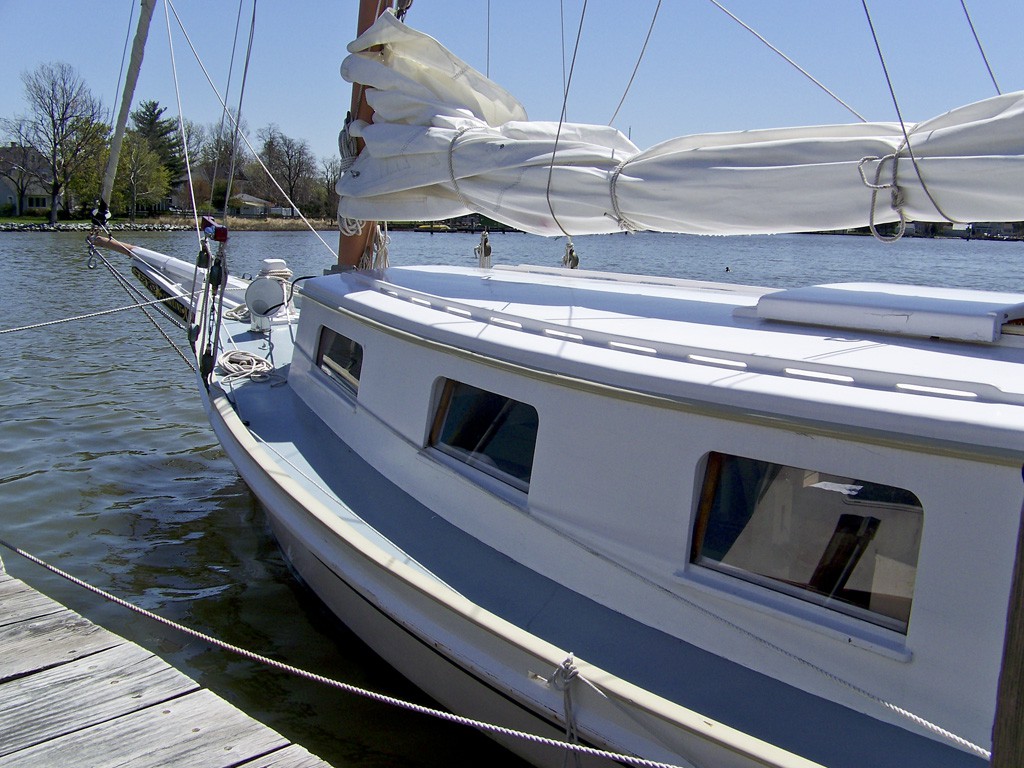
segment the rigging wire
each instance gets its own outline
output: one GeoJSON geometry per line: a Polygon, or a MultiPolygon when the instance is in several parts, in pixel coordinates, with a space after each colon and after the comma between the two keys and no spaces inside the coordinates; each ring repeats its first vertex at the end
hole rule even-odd
{"type": "Polygon", "coordinates": [[[563,126],[567,118],[567,102],[577,55],[579,50],[583,26],[586,15],[588,0],[584,0],[581,12],[577,34],[567,79],[564,83],[563,92],[563,100],[559,122],[552,151],[546,188],[546,199],[550,213],[555,223],[559,228],[569,239],[567,246],[567,258],[569,248],[572,244],[571,236],[562,225],[555,213],[551,199],[551,187],[554,167],[559,141],[563,126]]]}
{"type": "MultiPolygon", "coordinates": [[[[236,18],[236,24],[225,89],[225,100],[229,95],[234,63],[235,61],[238,37],[244,0],[239,0],[238,10],[236,18]]],[[[220,153],[219,149],[221,144],[223,133],[225,116],[223,110],[222,113],[216,137],[216,143],[217,151],[214,157],[214,166],[212,180],[215,182],[219,165],[220,153]]],[[[210,203],[212,207],[214,200],[214,188],[215,184],[211,182],[210,203]]]]}
{"type": "Polygon", "coordinates": [[[961,5],[979,51],[985,64],[986,68],[998,95],[1003,95],[1001,91],[980,40],[966,5],[966,0],[961,0],[961,5]]]}
{"type": "Polygon", "coordinates": [[[661,5],[662,0],[658,0],[648,31],[639,55],[635,66],[627,84],[624,92],[611,118],[608,122],[609,127],[613,124],[618,114],[626,99],[645,54],[661,5]]]}
{"type": "MultiPolygon", "coordinates": [[[[239,138],[253,154],[256,161],[267,175],[270,180],[281,195],[298,214],[301,220],[331,254],[333,258],[337,258],[337,254],[325,240],[298,207],[269,170],[243,132],[238,133],[239,138]]],[[[226,102],[219,92],[188,34],[171,0],[164,0],[168,8],[173,15],[198,64],[214,94],[223,108],[226,108],[226,102]]],[[[239,126],[238,121],[227,111],[227,116],[237,130],[239,126]]]]}
{"type": "MultiPolygon", "coordinates": [[[[185,164],[195,232],[198,240],[202,239],[195,196],[195,189],[192,174],[192,163],[188,143],[186,139],[180,88],[175,58],[170,22],[170,13],[168,12],[169,0],[164,0],[165,22],[168,40],[168,44],[172,75],[178,112],[178,123],[185,159],[185,164]]],[[[194,274],[193,286],[197,285],[194,274]]],[[[195,292],[193,288],[193,306],[195,292]]]]}
{"type": "Polygon", "coordinates": [[[900,193],[896,183],[896,164],[900,152],[905,148],[911,161],[914,170],[922,189],[937,212],[945,219],[951,222],[962,223],[946,214],[935,200],[923,178],[917,159],[914,155],[905,121],[901,112],[896,94],[873,22],[867,4],[867,0],[861,0],[867,21],[891,96],[904,139],[902,146],[898,149],[893,157],[893,181],[892,186],[894,193],[900,193]]]}
{"type": "MultiPolygon", "coordinates": [[[[565,58],[565,30],[564,7],[564,0],[560,0],[559,6],[560,16],[560,43],[561,41],[560,55],[562,71],[562,85],[563,93],[567,92],[567,84],[565,58]]],[[[564,104],[563,111],[564,113],[564,104]]]]}
{"type": "Polygon", "coordinates": [[[227,181],[224,206],[226,212],[233,182],[237,156],[238,136],[240,131],[242,115],[242,106],[250,61],[255,31],[257,0],[253,0],[253,4],[249,35],[243,71],[242,82],[240,89],[234,135],[232,140],[230,157],[231,161],[227,181]]]}
{"type": "Polygon", "coordinates": [[[121,84],[124,73],[127,54],[133,26],[135,2],[130,3],[130,11],[128,24],[119,72],[117,83],[114,93],[114,102],[117,101],[121,92],[121,84]]]}
{"type": "Polygon", "coordinates": [[[745,29],[756,37],[771,50],[782,58],[828,95],[862,122],[867,122],[866,118],[859,113],[792,59],[771,43],[755,30],[727,9],[717,0],[708,0],[745,29]]]}

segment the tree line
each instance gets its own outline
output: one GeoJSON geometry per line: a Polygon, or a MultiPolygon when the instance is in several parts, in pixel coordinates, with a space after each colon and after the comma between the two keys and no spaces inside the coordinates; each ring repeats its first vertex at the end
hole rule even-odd
{"type": "MultiPolygon", "coordinates": [[[[336,183],[340,175],[339,157],[316,158],[305,140],[287,136],[273,123],[255,133],[255,158],[241,138],[250,136],[244,120],[225,119],[208,125],[169,117],[157,101],[147,100],[132,111],[119,158],[114,191],[108,204],[115,215],[130,217],[167,210],[173,197],[177,206],[202,212],[219,212],[242,205],[241,193],[270,202],[273,207],[290,208],[289,198],[309,217],[334,218],[337,208],[336,183]],[[191,195],[187,183],[189,168],[193,182],[191,195]],[[275,185],[264,166],[277,181],[275,185]]],[[[17,202],[2,214],[24,215],[28,198],[45,190],[51,225],[59,218],[86,217],[98,200],[113,134],[109,113],[71,64],[45,63],[21,75],[26,111],[21,115],[1,119],[0,174],[16,194],[17,202]]]]}

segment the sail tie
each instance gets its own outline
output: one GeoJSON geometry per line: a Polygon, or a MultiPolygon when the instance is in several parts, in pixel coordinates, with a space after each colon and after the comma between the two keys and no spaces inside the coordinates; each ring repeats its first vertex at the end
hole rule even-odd
{"type": "Polygon", "coordinates": [[[617,182],[626,165],[633,158],[628,158],[617,165],[610,177],[609,188],[610,186],[610,195],[613,211],[613,217],[623,231],[634,233],[641,231],[641,227],[626,217],[621,211],[617,194],[617,182]]]}
{"type": "Polygon", "coordinates": [[[890,243],[901,239],[905,233],[907,220],[904,209],[905,198],[902,189],[898,186],[897,177],[899,150],[883,157],[868,156],[861,159],[858,166],[862,181],[872,192],[869,213],[869,228],[873,236],[880,241],[890,243]],[[878,193],[887,188],[890,192],[890,206],[899,215],[899,226],[896,234],[892,236],[884,236],[876,229],[875,218],[878,193]],[[880,183],[883,168],[888,160],[892,162],[891,183],[880,183]],[[868,180],[865,169],[866,163],[877,161],[873,183],[868,180]]]}
{"type": "Polygon", "coordinates": [[[455,133],[450,142],[448,150],[448,162],[449,178],[462,206],[471,211],[475,210],[464,196],[458,184],[454,169],[454,149],[456,144],[461,137],[473,127],[471,126],[464,126],[455,133]]]}

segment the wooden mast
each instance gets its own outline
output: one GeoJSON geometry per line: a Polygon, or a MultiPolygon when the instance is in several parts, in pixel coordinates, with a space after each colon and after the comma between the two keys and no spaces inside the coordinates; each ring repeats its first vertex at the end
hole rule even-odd
{"type": "MultiPolygon", "coordinates": [[[[352,235],[340,234],[338,256],[338,265],[344,267],[356,267],[370,242],[370,240],[376,228],[376,222],[366,221],[358,234],[352,235]]],[[[379,15],[392,6],[392,0],[361,0],[356,35],[360,35],[374,23],[379,15]]],[[[351,114],[353,120],[359,119],[368,122],[372,120],[373,110],[367,103],[365,97],[365,88],[354,83],[351,104],[351,114]]],[[[363,151],[363,139],[358,139],[358,150],[363,151]]]]}
{"type": "Polygon", "coordinates": [[[155,5],[155,0],[141,0],[139,18],[126,77],[119,111],[111,144],[110,154],[101,189],[101,204],[106,207],[110,203],[120,152],[134,92],[142,62],[149,28],[155,5]]]}

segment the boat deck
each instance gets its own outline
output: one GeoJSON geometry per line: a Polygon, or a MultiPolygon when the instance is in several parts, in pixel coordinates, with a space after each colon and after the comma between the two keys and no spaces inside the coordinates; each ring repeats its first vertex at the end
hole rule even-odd
{"type": "Polygon", "coordinates": [[[150,652],[98,626],[4,572],[0,560],[0,763],[7,768],[126,765],[140,768],[176,765],[260,768],[329,768],[328,764],[215,695],[150,652]]]}

